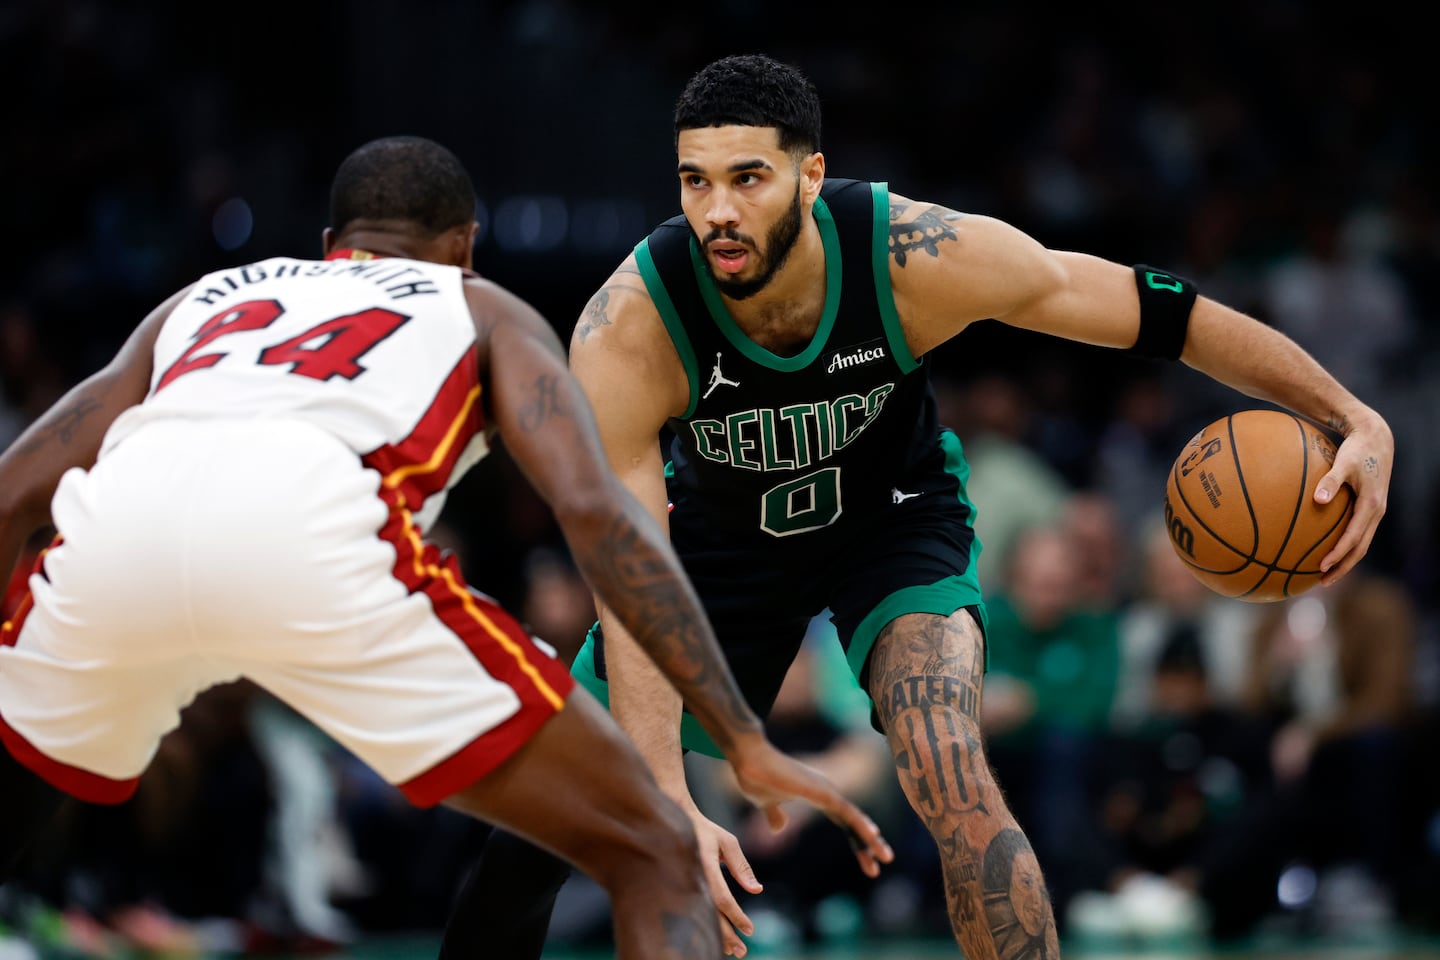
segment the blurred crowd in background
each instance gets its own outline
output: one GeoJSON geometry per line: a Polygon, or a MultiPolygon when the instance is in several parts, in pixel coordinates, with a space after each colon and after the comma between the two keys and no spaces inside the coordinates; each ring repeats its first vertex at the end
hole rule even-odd
{"type": "MultiPolygon", "coordinates": [[[[692,21],[660,3],[500,2],[249,4],[226,15],[194,4],[12,0],[0,5],[0,84],[8,92],[0,132],[0,448],[114,351],[147,310],[203,271],[279,254],[316,255],[333,166],[370,136],[413,132],[446,142],[472,170],[480,197],[477,269],[533,302],[566,340],[590,293],[650,227],[677,211],[669,109],[686,76],[716,55],[761,50],[800,64],[821,90],[830,174],[887,180],[898,193],[1012,221],[1050,246],[1159,265],[1293,336],[1393,424],[1398,446],[1388,515],[1366,561],[1341,585],[1278,604],[1248,604],[1211,595],[1179,564],[1160,526],[1165,473],[1184,442],[1214,418],[1257,403],[1188,370],[981,323],[931,356],[944,421],[958,432],[970,460],[991,626],[984,713],[991,761],[1035,847],[1066,936],[1232,938],[1279,930],[1327,935],[1440,929],[1440,443],[1440,135],[1422,38],[1385,4],[1329,13],[1298,2],[1218,3],[1176,22],[1154,7],[918,4],[864,38],[841,16],[738,0],[692,21]]],[[[487,829],[444,809],[418,810],[263,691],[240,682],[197,699],[127,805],[68,808],[0,895],[0,934],[84,953],[324,950],[382,932],[437,932],[487,829]]],[[[947,936],[941,875],[933,846],[896,787],[885,748],[820,616],[770,721],[777,742],[819,764],[883,822],[898,858],[877,882],[862,877],[833,826],[798,815],[780,835],[751,820],[716,763],[690,759],[701,803],[738,833],[767,890],[747,904],[768,936],[947,936]]],[[[554,524],[501,449],[454,491],[436,533],[469,575],[566,656],[576,651],[595,613],[554,524]]],[[[604,896],[579,877],[565,888],[554,922],[555,942],[605,943],[604,896]]]]}

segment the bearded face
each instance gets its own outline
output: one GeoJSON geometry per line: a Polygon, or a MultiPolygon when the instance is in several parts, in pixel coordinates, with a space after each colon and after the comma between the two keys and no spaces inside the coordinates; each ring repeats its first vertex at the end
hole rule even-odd
{"type": "Polygon", "coordinates": [[[801,190],[797,184],[792,201],[783,215],[766,233],[764,245],[757,245],[753,238],[733,228],[718,228],[699,239],[702,249],[709,249],[713,242],[722,240],[741,245],[753,251],[755,261],[752,275],[746,278],[719,271],[712,259],[708,261],[711,275],[721,292],[732,299],[741,300],[751,297],[765,288],[786,262],[798,239],[802,224],[801,190]]]}

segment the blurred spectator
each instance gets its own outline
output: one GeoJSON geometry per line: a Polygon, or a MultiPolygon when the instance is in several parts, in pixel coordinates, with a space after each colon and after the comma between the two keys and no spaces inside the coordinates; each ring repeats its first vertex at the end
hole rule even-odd
{"type": "Polygon", "coordinates": [[[1050,886],[1058,922],[1063,923],[1063,910],[1077,890],[1096,887],[1103,863],[1093,827],[1095,761],[1106,732],[1119,670],[1119,648],[1115,612],[1090,610],[1080,599],[1080,548],[1066,533],[1048,528],[1032,528],[1019,535],[1008,560],[1004,585],[990,600],[987,639],[989,667],[981,712],[991,763],[1019,821],[1031,839],[1050,886]]]}
{"type": "MultiPolygon", "coordinates": [[[[1060,518],[1060,527],[1072,542],[1077,565],[1077,603],[1097,613],[1117,610],[1129,600],[1126,579],[1132,551],[1132,538],[1123,524],[1121,510],[1113,498],[1100,491],[1080,490],[1067,496],[1060,518]]],[[[1158,513],[1158,504],[1151,508],[1158,513]]]]}
{"type": "Polygon", "coordinates": [[[1104,887],[1071,902],[1071,928],[1082,934],[1118,935],[1142,943],[1203,942],[1210,934],[1213,913],[1224,930],[1232,910],[1229,891],[1210,882],[1211,857],[1227,848],[1240,814],[1246,807],[1268,802],[1271,782],[1265,725],[1234,708],[1219,706],[1211,695],[1210,675],[1198,629],[1169,630],[1150,663],[1144,708],[1125,731],[1109,739],[1100,764],[1103,789],[1097,822],[1109,859],[1104,887]]]}
{"type": "Polygon", "coordinates": [[[1247,933],[1280,905],[1297,912],[1313,928],[1330,935],[1360,931],[1389,932],[1395,925],[1397,883],[1418,842],[1403,816],[1407,753],[1413,722],[1413,675],[1417,623],[1412,599],[1392,580],[1357,570],[1337,585],[1266,607],[1257,624],[1245,692],[1246,706],[1266,727],[1276,789],[1269,801],[1248,804],[1228,844],[1212,853],[1205,895],[1225,908],[1216,918],[1216,936],[1233,937],[1247,933]],[[1277,903],[1276,889],[1290,891],[1277,903]]]}
{"type": "Polygon", "coordinates": [[[1233,710],[1241,708],[1243,689],[1250,670],[1253,624],[1260,611],[1256,605],[1222,596],[1208,589],[1194,576],[1175,553],[1162,520],[1157,519],[1147,525],[1138,549],[1142,562],[1138,567],[1139,593],[1120,617],[1121,668],[1114,706],[1113,722],[1122,733],[1132,731],[1148,719],[1153,711],[1155,672],[1162,653],[1183,634],[1191,637],[1197,648],[1197,663],[1203,667],[1207,699],[1219,708],[1233,710]]]}
{"type": "Polygon", "coordinates": [[[976,507],[975,532],[983,547],[980,562],[981,586],[988,591],[1001,581],[1003,559],[1022,530],[1030,526],[1058,521],[1069,488],[1062,476],[1042,459],[1028,443],[1031,410],[1025,395],[1015,380],[997,373],[975,378],[963,386],[943,381],[936,389],[942,400],[941,420],[952,425],[962,442],[971,471],[965,490],[976,507]]]}
{"type": "Polygon", "coordinates": [[[1141,530],[1162,508],[1167,476],[1175,458],[1191,435],[1205,423],[1195,424],[1192,429],[1176,421],[1174,401],[1166,380],[1156,372],[1147,370],[1134,376],[1118,388],[1113,411],[1101,432],[1095,452],[1095,487],[1109,497],[1119,515],[1118,521],[1129,539],[1137,539],[1141,530]]]}
{"type": "Polygon", "coordinates": [[[1308,218],[1299,249],[1271,269],[1265,282],[1264,303],[1271,323],[1300,343],[1355,394],[1385,412],[1390,385],[1385,374],[1393,359],[1414,342],[1417,332],[1400,276],[1377,255],[1346,235],[1346,213],[1336,197],[1320,195],[1306,209],[1308,218]]]}

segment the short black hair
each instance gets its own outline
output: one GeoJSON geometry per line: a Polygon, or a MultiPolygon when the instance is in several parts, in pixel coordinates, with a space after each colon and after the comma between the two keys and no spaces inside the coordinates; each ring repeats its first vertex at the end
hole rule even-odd
{"type": "Polygon", "coordinates": [[[371,141],[354,150],[339,166],[332,184],[330,200],[330,227],[339,234],[355,220],[402,222],[413,224],[424,237],[433,237],[450,228],[472,222],[475,215],[475,192],[468,174],[454,153],[434,141],[414,136],[392,136],[371,141]]]}
{"type": "Polygon", "coordinates": [[[759,53],[725,57],[710,63],[691,78],[678,99],[675,111],[675,135],[684,130],[729,125],[778,128],[780,149],[803,155],[819,151],[821,144],[821,108],[818,94],[812,82],[796,67],[759,53]]]}

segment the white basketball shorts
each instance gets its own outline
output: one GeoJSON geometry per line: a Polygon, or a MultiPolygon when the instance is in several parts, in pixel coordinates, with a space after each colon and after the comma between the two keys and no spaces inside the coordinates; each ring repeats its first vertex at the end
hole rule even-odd
{"type": "Polygon", "coordinates": [[[403,502],[380,496],[381,476],[332,436],[300,421],[156,421],[112,448],[90,471],[70,470],[52,502],[58,536],[29,579],[30,594],[0,632],[0,737],[13,755],[54,785],[86,801],[110,803],[125,801],[184,707],[207,687],[246,676],[304,715],[421,806],[433,805],[490,772],[562,708],[573,684],[567,670],[491,599],[466,587],[453,557],[424,542],[403,502]]]}

